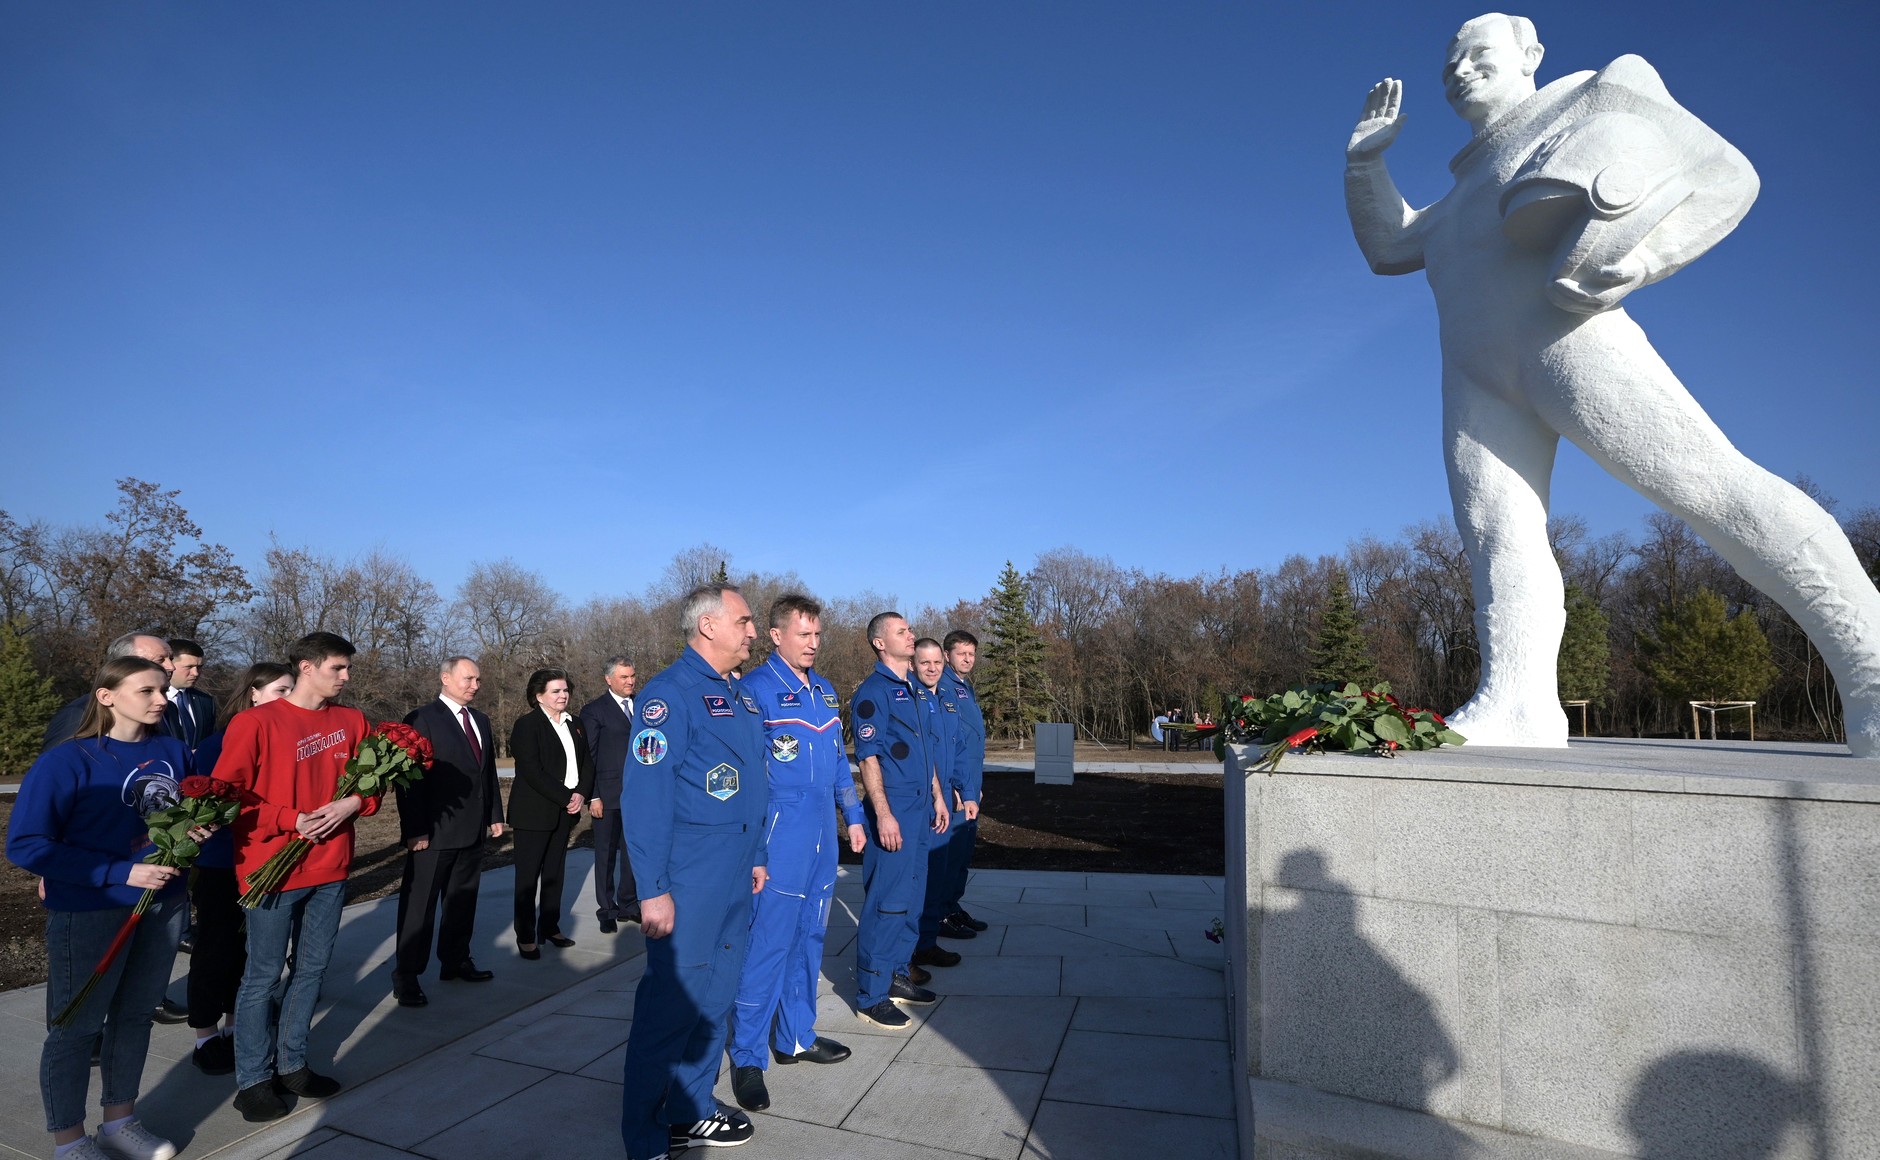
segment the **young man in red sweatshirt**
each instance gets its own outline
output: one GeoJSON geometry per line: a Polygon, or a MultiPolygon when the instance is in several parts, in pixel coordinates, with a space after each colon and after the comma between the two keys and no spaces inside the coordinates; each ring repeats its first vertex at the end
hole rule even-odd
{"type": "Polygon", "coordinates": [[[305,1059],[310,1024],[337,933],[354,843],[353,818],[375,812],[379,801],[353,795],[334,801],[338,781],[369,729],[361,711],[332,703],[347,683],[354,646],[337,635],[317,631],[295,642],[286,658],[297,679],[288,696],[247,710],[231,719],[214,776],[237,786],[245,806],[233,828],[238,880],[242,882],[297,835],[314,843],[278,892],[247,912],[247,962],[236,1004],[235,1055],[238,1092],[233,1103],[248,1121],[271,1120],[287,1114],[286,1094],[323,1099],[341,1090],[338,1081],[312,1071],[305,1059]],[[271,1011],[272,995],[286,966],[291,939],[295,954],[276,1023],[271,1011]]]}

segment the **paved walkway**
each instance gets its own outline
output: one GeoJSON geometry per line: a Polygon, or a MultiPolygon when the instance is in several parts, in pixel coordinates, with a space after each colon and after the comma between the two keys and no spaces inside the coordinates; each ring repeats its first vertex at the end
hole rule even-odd
{"type": "MultiPolygon", "coordinates": [[[[757,1139],[734,1154],[741,1160],[922,1160],[1139,1157],[1226,1158],[1236,1154],[1219,948],[1202,933],[1221,910],[1220,878],[975,870],[965,903],[992,927],[972,941],[947,943],[967,957],[956,967],[933,971],[939,1004],[913,1010],[915,1031],[889,1034],[853,1016],[853,941],[861,891],[858,872],[846,867],[827,944],[819,1029],[855,1051],[842,1065],[771,1067],[771,1111],[756,1115],[757,1139]]],[[[302,1101],[287,1120],[248,1125],[230,1107],[234,1079],[202,1077],[187,1061],[192,1041],[186,1027],[155,1027],[141,1106],[149,1126],[184,1146],[184,1156],[249,1160],[391,1160],[412,1155],[440,1160],[619,1159],[619,1081],[644,946],[635,926],[614,937],[598,933],[590,905],[591,852],[576,850],[568,858],[575,947],[523,963],[507,934],[511,878],[507,869],[485,875],[475,953],[498,977],[485,985],[425,981],[430,1006],[403,1010],[389,999],[389,957],[396,899],[349,907],[313,1034],[314,1052],[349,1089],[331,1101],[302,1101]]],[[[37,1088],[37,1057],[45,1019],[42,987],[0,995],[0,1157],[49,1155],[37,1088]]],[[[727,1080],[721,1075],[719,1097],[732,1107],[727,1080]]]]}

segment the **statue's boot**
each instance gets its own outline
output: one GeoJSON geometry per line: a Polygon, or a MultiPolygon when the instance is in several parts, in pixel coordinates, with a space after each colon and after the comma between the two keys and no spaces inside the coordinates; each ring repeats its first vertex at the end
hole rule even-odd
{"type": "Polygon", "coordinates": [[[1481,680],[1475,695],[1447,719],[1449,725],[1472,745],[1559,748],[1567,746],[1568,722],[1557,693],[1557,657],[1565,620],[1564,607],[1511,610],[1493,606],[1477,610],[1475,621],[1483,659],[1481,680]]]}

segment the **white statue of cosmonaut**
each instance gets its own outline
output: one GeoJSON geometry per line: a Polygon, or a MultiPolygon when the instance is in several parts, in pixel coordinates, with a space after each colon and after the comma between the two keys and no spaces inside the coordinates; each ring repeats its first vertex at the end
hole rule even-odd
{"type": "Polygon", "coordinates": [[[1849,745],[1859,756],[1880,757],[1880,597],[1835,520],[1803,492],[1745,458],[1703,411],[1619,304],[1625,295],[1694,261],[1740,222],[1758,192],[1757,175],[1740,153],[1673,100],[1650,65],[1633,55],[1535,87],[1543,50],[1530,20],[1494,13],[1466,22],[1451,42],[1443,72],[1446,98],[1474,130],[1471,141],[1450,163],[1456,185],[1441,201],[1417,211],[1401,197],[1381,157],[1401,128],[1402,81],[1387,79],[1372,88],[1347,147],[1346,200],[1355,236],[1373,271],[1384,275],[1426,270],[1439,311],[1445,453],[1455,518],[1470,559],[1482,669],[1479,688],[1450,721],[1475,744],[1564,747],[1568,728],[1557,694],[1556,658],[1564,623],[1563,583],[1546,534],[1550,478],[1559,438],[1565,436],[1613,475],[1687,522],[1744,577],[1791,613],[1820,651],[1842,692],[1849,745]]]}

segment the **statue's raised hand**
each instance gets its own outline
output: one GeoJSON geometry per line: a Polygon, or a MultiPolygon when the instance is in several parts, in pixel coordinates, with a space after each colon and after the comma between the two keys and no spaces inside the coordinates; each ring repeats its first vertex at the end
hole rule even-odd
{"type": "Polygon", "coordinates": [[[1380,155],[1394,141],[1404,121],[1401,111],[1402,95],[1402,81],[1387,77],[1374,86],[1367,95],[1361,117],[1354,129],[1347,146],[1347,158],[1352,161],[1370,160],[1380,155]]]}

